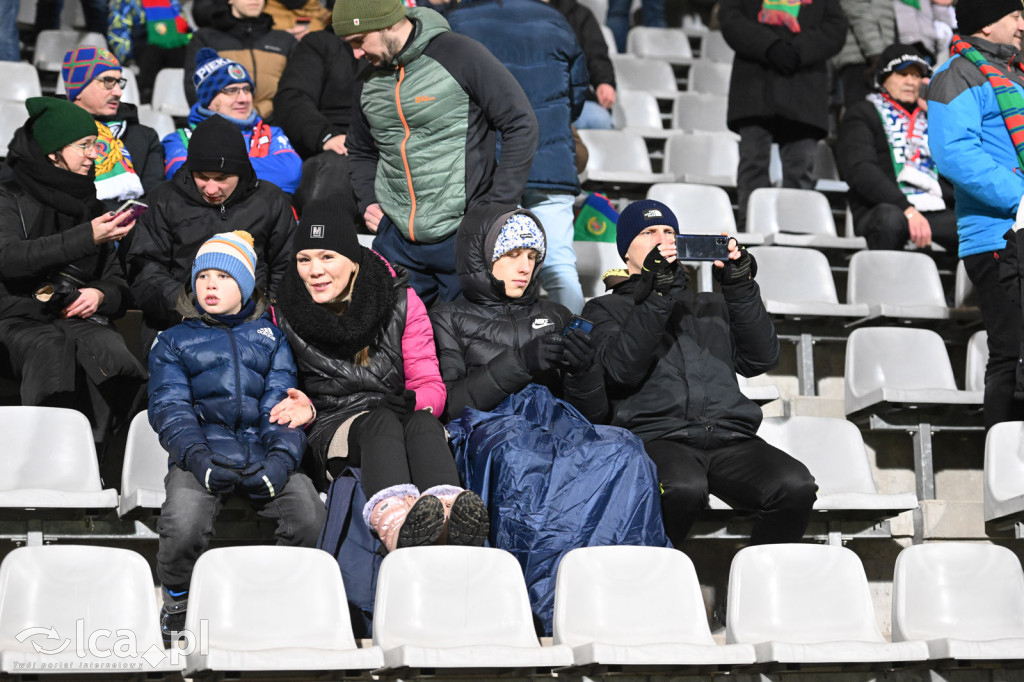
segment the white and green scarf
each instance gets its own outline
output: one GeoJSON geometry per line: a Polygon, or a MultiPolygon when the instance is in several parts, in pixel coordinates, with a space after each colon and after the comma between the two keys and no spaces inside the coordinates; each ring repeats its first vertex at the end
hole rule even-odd
{"type": "Polygon", "coordinates": [[[885,93],[871,93],[867,98],[874,106],[882,122],[898,184],[910,203],[920,211],[937,211],[946,209],[938,179],[938,172],[928,146],[926,113],[919,106],[912,113],[885,93]]]}

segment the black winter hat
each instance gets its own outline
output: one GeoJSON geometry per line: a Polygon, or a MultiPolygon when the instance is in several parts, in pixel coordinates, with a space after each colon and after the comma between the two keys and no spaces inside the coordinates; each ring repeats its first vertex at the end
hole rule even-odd
{"type": "Polygon", "coordinates": [[[677,218],[668,206],[655,200],[643,199],[630,204],[623,210],[618,219],[616,226],[617,248],[621,257],[625,260],[625,256],[633,240],[645,229],[652,226],[661,225],[671,226],[678,234],[679,229],[677,218]]]}
{"type": "Polygon", "coordinates": [[[915,47],[905,44],[895,43],[884,49],[878,60],[875,76],[876,86],[880,87],[887,77],[894,72],[912,65],[917,66],[921,70],[923,77],[930,77],[932,68],[915,47]]]}
{"type": "Polygon", "coordinates": [[[955,7],[955,15],[960,35],[971,35],[976,33],[986,26],[998,20],[1015,11],[1024,10],[1021,0],[958,0],[955,7]]]}
{"type": "Polygon", "coordinates": [[[243,136],[239,128],[219,115],[213,115],[198,124],[193,131],[189,140],[187,163],[190,171],[197,172],[223,173],[249,177],[253,172],[243,136]]]}
{"type": "Polygon", "coordinates": [[[352,218],[354,212],[350,202],[340,195],[327,198],[313,200],[305,206],[293,239],[293,249],[295,253],[309,249],[322,249],[335,251],[358,264],[361,260],[363,249],[358,241],[355,224],[352,218]]]}

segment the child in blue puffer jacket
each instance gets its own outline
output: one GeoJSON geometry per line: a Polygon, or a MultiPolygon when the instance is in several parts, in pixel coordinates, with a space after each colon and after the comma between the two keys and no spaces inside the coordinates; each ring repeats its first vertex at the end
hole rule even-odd
{"type": "Polygon", "coordinates": [[[159,543],[156,568],[164,590],[161,623],[165,644],[170,645],[173,633],[183,630],[192,569],[212,536],[213,523],[226,497],[235,491],[246,497],[261,517],[277,521],[278,544],[314,547],[327,513],[310,479],[297,469],[307,445],[304,431],[269,422],[270,410],[296,386],[296,365],[284,334],[272,323],[263,294],[255,290],[256,257],[251,236],[245,231],[216,234],[201,246],[192,265],[193,296],[183,291],[177,303],[185,321],[161,334],[150,353],[149,418],[171,460],[165,481],[166,497],[158,523],[159,543]]]}

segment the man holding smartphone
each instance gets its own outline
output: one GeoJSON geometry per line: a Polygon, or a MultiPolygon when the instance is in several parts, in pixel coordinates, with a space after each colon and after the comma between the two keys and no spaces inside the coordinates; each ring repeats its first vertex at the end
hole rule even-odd
{"type": "Polygon", "coordinates": [[[688,276],[676,261],[678,222],[671,210],[659,201],[643,200],[629,205],[621,214],[617,228],[617,245],[630,277],[613,285],[611,293],[589,301],[582,316],[594,323],[593,336],[598,347],[597,362],[603,369],[612,425],[627,428],[641,438],[658,471],[665,528],[670,541],[679,546],[713,493],[736,508],[752,512],[757,519],[751,536],[752,544],[795,542],[803,536],[818,489],[805,465],[755,436],[763,415],[759,407],[740,392],[735,373],[753,377],[775,367],[779,356],[779,342],[754,280],[757,269],[754,258],[730,239],[727,259],[714,261],[714,275],[721,286],[721,293],[692,293],[687,286],[688,276]]]}

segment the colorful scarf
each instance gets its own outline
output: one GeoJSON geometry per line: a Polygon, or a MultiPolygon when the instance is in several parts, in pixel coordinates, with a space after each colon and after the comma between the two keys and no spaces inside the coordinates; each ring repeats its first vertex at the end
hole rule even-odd
{"type": "Polygon", "coordinates": [[[144,192],[141,182],[133,167],[130,155],[120,138],[125,128],[124,122],[110,122],[106,125],[97,121],[98,138],[96,142],[97,158],[95,162],[95,175],[96,197],[101,200],[119,199],[123,200],[140,197],[144,192]]]}
{"type": "MultiPolygon", "coordinates": [[[[951,54],[958,54],[977,66],[994,90],[999,107],[1018,158],[1018,167],[1024,168],[1024,97],[1017,90],[1016,86],[985,59],[978,50],[955,34],[951,47],[951,54]]],[[[1013,67],[1024,70],[1024,66],[1015,61],[1013,67]]]]}
{"type": "Polygon", "coordinates": [[[934,161],[931,157],[927,139],[927,118],[922,108],[917,108],[911,113],[885,93],[871,93],[867,98],[875,107],[885,132],[897,181],[908,201],[921,211],[938,211],[946,208],[938,181],[938,172],[934,161]]]}
{"type": "Polygon", "coordinates": [[[758,16],[758,23],[783,26],[793,33],[798,34],[801,30],[798,20],[798,16],[802,5],[811,4],[812,0],[764,0],[758,16]]]}
{"type": "Polygon", "coordinates": [[[164,49],[172,49],[182,47],[188,44],[191,34],[187,21],[182,14],[177,2],[170,0],[141,0],[145,14],[145,18],[148,42],[164,49]]]}

